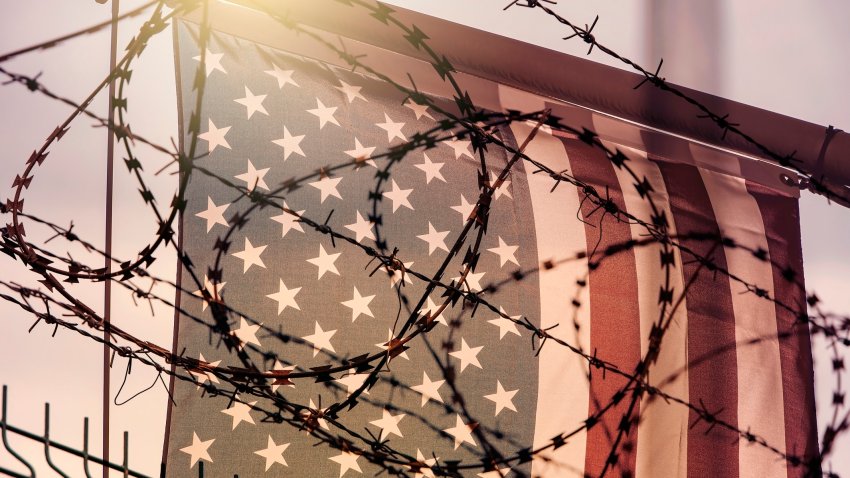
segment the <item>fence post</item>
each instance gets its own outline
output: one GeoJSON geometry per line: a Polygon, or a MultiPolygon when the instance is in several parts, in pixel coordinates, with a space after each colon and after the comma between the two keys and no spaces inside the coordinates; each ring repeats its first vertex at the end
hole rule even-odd
{"type": "Polygon", "coordinates": [[[66,474],[54,464],[50,456],[49,421],[50,423],[50,407],[49,403],[45,403],[45,416],[44,423],[45,425],[43,441],[44,443],[44,452],[46,461],[49,466],[60,475],[64,478],[71,478],[66,474]]]}
{"type": "Polygon", "coordinates": [[[10,454],[27,468],[30,474],[30,477],[35,477],[35,470],[25,459],[12,449],[8,442],[7,433],[7,386],[3,384],[2,393],[2,414],[0,417],[0,427],[2,427],[2,441],[5,448],[10,454]]]}
{"type": "Polygon", "coordinates": [[[84,416],[84,424],[83,447],[83,465],[84,471],[86,478],[92,478],[88,467],[89,457],[88,453],[89,423],[89,418],[84,416]]]}

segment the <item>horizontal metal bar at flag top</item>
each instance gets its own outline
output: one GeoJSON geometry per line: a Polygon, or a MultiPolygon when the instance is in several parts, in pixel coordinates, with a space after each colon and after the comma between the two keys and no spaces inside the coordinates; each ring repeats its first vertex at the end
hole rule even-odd
{"type": "MultiPolygon", "coordinates": [[[[657,88],[634,88],[645,76],[402,8],[392,6],[392,16],[403,24],[416,27],[427,36],[428,44],[460,73],[516,88],[605,115],[635,123],[662,136],[668,135],[733,152],[742,158],[775,160],[754,144],[707,121],[692,104],[657,88]]],[[[332,42],[344,37],[347,46],[358,42],[411,58],[427,61],[427,55],[405,38],[375,27],[367,9],[353,8],[335,0],[317,0],[309,2],[252,0],[220,0],[211,4],[209,20],[216,30],[244,36],[248,39],[331,63],[340,63],[338,58],[325,57],[308,46],[309,40],[291,34],[259,10],[279,13],[290,21],[329,33],[332,42]]],[[[850,156],[850,134],[692,89],[666,82],[685,95],[734,122],[738,128],[779,156],[793,158],[794,164],[834,192],[839,203],[850,204],[850,163],[841,159],[850,156]]],[[[809,184],[783,168],[770,174],[773,184],[780,180],[804,189],[809,184]]],[[[752,176],[747,171],[761,168],[742,165],[740,175],[766,185],[764,170],[752,176]]],[[[487,107],[490,99],[479,94],[474,97],[477,106],[487,107]]],[[[414,75],[421,90],[428,91],[429,84],[422,85],[422,75],[414,75]]],[[[186,18],[198,22],[201,12],[195,11],[186,18]]],[[[368,59],[381,58],[372,51],[368,59]]],[[[350,53],[358,54],[356,44],[350,53]]]]}

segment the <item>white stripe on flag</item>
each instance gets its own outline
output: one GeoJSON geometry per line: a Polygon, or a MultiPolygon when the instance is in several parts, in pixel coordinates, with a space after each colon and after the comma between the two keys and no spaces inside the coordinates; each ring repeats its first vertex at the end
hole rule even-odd
{"type": "MultiPolygon", "coordinates": [[[[646,395],[641,403],[640,422],[638,427],[636,477],[658,476],[673,477],[687,477],[687,441],[689,421],[689,411],[686,407],[673,403],[669,403],[656,396],[649,400],[646,395]]],[[[675,397],[688,401],[687,352],[687,305],[682,299],[663,338],[657,362],[652,364],[647,378],[650,384],[675,397]]],[[[649,335],[653,324],[657,323],[660,310],[658,298],[659,289],[666,284],[664,270],[660,266],[661,245],[655,244],[634,249],[637,272],[640,315],[641,357],[645,357],[648,351],[649,335]]],[[[606,143],[612,149],[617,147],[630,158],[629,166],[639,177],[646,177],[653,186],[652,198],[657,206],[664,211],[670,224],[669,233],[674,236],[676,231],[663,179],[657,166],[648,160],[645,152],[606,143]]],[[[623,192],[628,212],[643,221],[651,222],[652,211],[647,201],[640,196],[634,186],[634,180],[626,170],[615,168],[619,183],[623,192]]],[[[675,268],[671,277],[671,286],[677,295],[684,291],[680,251],[674,248],[675,268]]],[[[641,224],[631,223],[632,238],[636,240],[647,239],[647,230],[641,224]]]]}
{"type": "MultiPolygon", "coordinates": [[[[771,445],[782,451],[785,447],[785,435],[783,393],[775,307],[772,301],[763,299],[748,291],[743,284],[730,279],[732,302],[735,318],[736,349],[738,369],[738,427],[763,438],[771,445]]],[[[748,192],[745,180],[741,178],[699,169],[711,201],[721,234],[735,240],[737,244],[768,250],[763,221],[757,202],[748,192]]],[[[773,275],[770,263],[757,259],[744,248],[724,247],[730,274],[766,290],[770,297],[774,296],[773,275]]],[[[786,464],[768,449],[741,439],[739,443],[740,477],[787,476],[786,464]]],[[[716,158],[719,154],[691,144],[691,151],[698,162],[730,159],[716,158]]]]}
{"type": "MultiPolygon", "coordinates": [[[[537,448],[551,443],[552,438],[565,431],[571,431],[582,425],[587,416],[589,387],[587,379],[588,365],[585,360],[565,347],[552,343],[543,348],[539,356],[538,398],[533,447],[537,448]]],[[[526,169],[534,219],[538,254],[541,261],[564,258],[587,250],[584,230],[574,213],[579,210],[578,194],[574,187],[564,183],[551,193],[553,182],[547,175],[533,174],[526,169]]],[[[585,276],[587,269],[587,260],[576,260],[539,273],[541,310],[540,327],[545,328],[560,324],[554,333],[574,346],[582,345],[586,351],[590,340],[589,302],[587,288],[583,288],[578,298],[583,305],[578,314],[580,330],[577,336],[572,331],[572,300],[577,292],[576,280],[585,276]]],[[[532,476],[574,476],[582,474],[585,460],[586,432],[582,431],[570,439],[565,446],[543,455],[553,461],[535,460],[532,465],[532,476]]],[[[570,170],[561,141],[541,131],[527,147],[526,154],[556,171],[570,170]]],[[[519,144],[531,132],[531,126],[515,123],[511,127],[519,144]]]]}

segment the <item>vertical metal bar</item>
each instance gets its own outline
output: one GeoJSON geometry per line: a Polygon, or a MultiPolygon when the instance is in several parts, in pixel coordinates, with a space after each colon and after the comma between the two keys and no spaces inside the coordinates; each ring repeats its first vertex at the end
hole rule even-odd
{"type": "Polygon", "coordinates": [[[125,430],[123,436],[124,440],[123,445],[123,459],[122,464],[123,478],[128,478],[128,470],[129,470],[128,466],[129,444],[129,432],[125,430]]]}
{"type": "Polygon", "coordinates": [[[3,384],[2,391],[2,413],[0,416],[0,429],[2,432],[2,441],[5,449],[16,459],[28,469],[31,478],[35,478],[35,470],[24,458],[13,450],[8,443],[7,432],[7,386],[3,384]]]}
{"type": "MultiPolygon", "coordinates": [[[[113,99],[115,95],[115,78],[110,81],[108,93],[108,122],[109,126],[107,142],[106,189],[105,234],[105,273],[111,272],[112,232],[113,173],[114,145],[114,110],[113,99]]],[[[104,461],[109,462],[109,449],[110,435],[109,431],[110,381],[110,351],[109,347],[110,339],[111,297],[111,280],[104,280],[104,325],[103,372],[103,394],[102,398],[103,408],[103,420],[102,455],[104,461]]],[[[109,72],[114,71],[117,63],[117,38],[119,6],[119,0],[112,0],[112,14],[110,60],[109,72]]],[[[103,478],[108,478],[109,472],[108,467],[103,467],[103,478]]]]}
{"type": "Polygon", "coordinates": [[[89,446],[89,420],[87,416],[84,420],[83,461],[84,471],[86,478],[91,478],[88,464],[89,452],[88,454],[89,446]]]}
{"type": "MultiPolygon", "coordinates": [[[[176,73],[176,88],[178,120],[180,131],[178,138],[179,154],[183,154],[184,148],[184,128],[182,86],[180,60],[179,36],[177,21],[172,22],[172,39],[174,55],[173,59],[176,73]]],[[[178,222],[177,239],[176,276],[175,280],[176,290],[182,290],[183,263],[181,257],[183,250],[183,212],[181,208],[178,212],[178,222]]],[[[165,478],[165,470],[167,465],[173,408],[172,402],[168,401],[167,406],[161,465],[161,478],[165,478]]],[[[178,341],[180,326],[180,316],[182,293],[178,293],[174,299],[172,341],[171,354],[178,354],[178,341]]],[[[173,361],[169,366],[170,370],[168,388],[169,398],[174,394],[176,365],[173,361]]],[[[187,173],[181,172],[181,176],[187,173]]]]}
{"type": "Polygon", "coordinates": [[[44,446],[44,452],[46,461],[49,466],[60,475],[64,478],[70,478],[52,462],[50,455],[49,423],[50,421],[50,407],[49,403],[45,403],[44,434],[43,438],[44,446]]]}
{"type": "Polygon", "coordinates": [[[204,478],[204,465],[203,460],[200,460],[198,463],[199,467],[198,476],[198,478],[204,478]]]}

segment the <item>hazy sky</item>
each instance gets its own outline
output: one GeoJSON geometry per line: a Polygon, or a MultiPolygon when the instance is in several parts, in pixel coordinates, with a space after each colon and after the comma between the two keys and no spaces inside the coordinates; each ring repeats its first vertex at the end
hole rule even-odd
{"type": "MultiPolygon", "coordinates": [[[[625,2],[610,0],[563,1],[554,8],[577,23],[591,23],[598,13],[601,18],[594,32],[599,41],[649,67],[664,57],[664,75],[670,81],[823,125],[850,129],[850,62],[841,56],[850,39],[845,19],[850,18],[850,3],[838,1],[751,0],[746,2],[687,0],[625,2]]],[[[5,363],[0,380],[10,385],[11,414],[16,424],[31,430],[42,429],[42,401],[53,401],[52,435],[59,441],[80,445],[83,415],[92,416],[92,443],[99,442],[101,347],[64,331],[50,338],[52,330],[42,324],[28,335],[29,317],[0,302],[5,333],[0,338],[0,359],[5,363]]],[[[26,209],[66,225],[72,217],[76,228],[98,244],[103,236],[105,132],[83,119],[52,150],[49,165],[28,190],[26,209]]],[[[828,308],[850,314],[850,251],[850,211],[826,204],[823,199],[805,194],[801,201],[807,285],[823,298],[828,308]]],[[[586,45],[578,40],[564,42],[562,27],[538,11],[515,8],[503,13],[504,0],[391,0],[398,5],[573,54],[585,55],[586,45]]],[[[130,123],[135,131],[165,145],[177,134],[175,87],[170,32],[155,38],[137,65],[130,88],[130,123]]],[[[71,110],[13,85],[0,88],[0,143],[4,152],[0,167],[0,184],[9,185],[29,155],[71,110]]],[[[106,75],[108,64],[108,33],[104,32],[2,64],[6,69],[31,75],[41,72],[44,83],[64,95],[79,101],[106,75]]],[[[0,54],[106,19],[110,8],[92,1],[42,0],[35,2],[0,1],[0,54]]],[[[120,430],[131,429],[131,464],[150,474],[157,474],[167,396],[158,388],[121,407],[113,407],[113,450],[120,450],[120,430]]],[[[129,256],[148,242],[150,217],[120,214],[137,210],[136,185],[126,177],[117,157],[115,252],[129,256]]],[[[132,311],[115,319],[120,325],[166,347],[171,343],[171,315],[163,308],[152,317],[147,307],[133,308],[128,296],[115,296],[115,310],[132,311]]],[[[135,368],[126,387],[134,391],[144,388],[156,377],[152,371],[135,368]]],[[[159,255],[154,272],[169,278],[175,263],[174,256],[159,255]]],[[[156,193],[169,198],[174,186],[168,177],[152,178],[156,193]]],[[[27,277],[21,266],[3,259],[2,277],[27,277]]],[[[79,293],[93,304],[101,304],[99,288],[80,288],[79,293]]],[[[820,367],[818,392],[827,398],[833,387],[820,367]]],[[[150,174],[167,162],[145,149],[150,174]]],[[[38,457],[39,448],[16,439],[13,443],[28,456],[38,457]]],[[[121,28],[123,46],[140,22],[136,18],[121,28]]],[[[117,390],[126,364],[117,358],[112,380],[117,390]]],[[[850,477],[850,464],[846,459],[832,467],[850,477]]],[[[621,67],[599,52],[588,58],[621,67]]],[[[122,11],[140,5],[141,1],[122,0],[122,11]]],[[[92,108],[107,112],[103,95],[92,108]]],[[[71,250],[76,259],[86,258],[84,251],[71,250]]],[[[0,466],[12,462],[0,451],[0,466]]]]}

